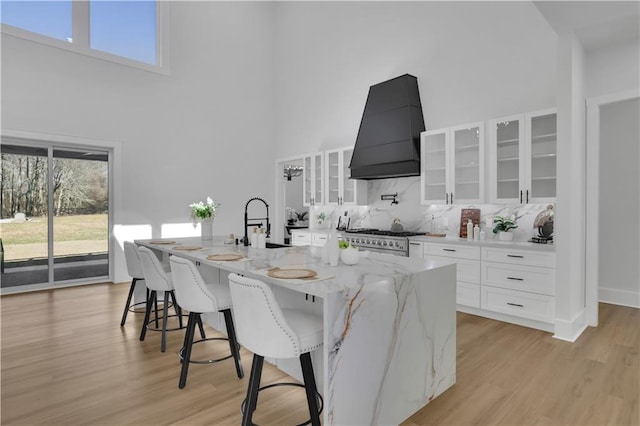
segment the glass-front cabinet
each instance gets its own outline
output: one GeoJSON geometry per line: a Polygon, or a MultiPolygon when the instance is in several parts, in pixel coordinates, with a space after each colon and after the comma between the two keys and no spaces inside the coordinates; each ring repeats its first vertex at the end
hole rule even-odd
{"type": "Polygon", "coordinates": [[[304,206],[321,205],[324,203],[324,179],[323,181],[324,160],[322,151],[304,156],[303,177],[303,202],[304,206]]]}
{"type": "Polygon", "coordinates": [[[494,203],[534,203],[555,202],[556,194],[556,110],[546,110],[538,112],[501,118],[489,121],[489,163],[490,201],[494,203]]]}
{"type": "Polygon", "coordinates": [[[330,205],[362,205],[366,204],[366,182],[362,180],[352,179],[349,167],[353,151],[353,146],[349,146],[332,150],[325,151],[325,175],[326,181],[325,183],[327,191],[326,196],[326,202],[330,205]]]}
{"type": "Polygon", "coordinates": [[[528,180],[529,186],[525,192],[525,202],[554,202],[556,198],[557,160],[557,118],[555,109],[525,115],[526,117],[528,132],[528,152],[531,156],[528,160],[529,168],[528,180]]]}
{"type": "Polygon", "coordinates": [[[481,122],[448,128],[423,132],[421,136],[421,204],[482,203],[484,198],[484,124],[481,122]]]}

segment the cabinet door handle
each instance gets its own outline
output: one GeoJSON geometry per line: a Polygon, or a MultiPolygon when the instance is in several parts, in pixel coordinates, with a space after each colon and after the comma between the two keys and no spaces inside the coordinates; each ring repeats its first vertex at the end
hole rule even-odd
{"type": "Polygon", "coordinates": [[[524,191],[520,190],[520,202],[522,205],[523,201],[523,192],[524,191]]]}
{"type": "Polygon", "coordinates": [[[521,259],[525,257],[521,255],[517,255],[507,254],[507,257],[516,258],[521,258],[521,259]]]}
{"type": "Polygon", "coordinates": [[[511,302],[507,302],[507,305],[519,307],[522,307],[520,308],[525,307],[522,304],[512,303],[511,302]]]}
{"type": "Polygon", "coordinates": [[[507,276],[508,281],[509,280],[524,281],[524,279],[523,278],[513,277],[507,276]]]}
{"type": "Polygon", "coordinates": [[[456,250],[454,249],[443,248],[442,250],[445,251],[452,252],[456,252],[456,250]]]}
{"type": "Polygon", "coordinates": [[[529,201],[529,191],[527,188],[526,193],[526,202],[528,205],[529,201]]]}
{"type": "Polygon", "coordinates": [[[455,203],[454,202],[454,194],[452,191],[451,196],[451,204],[455,203]]]}
{"type": "Polygon", "coordinates": [[[445,193],[446,197],[446,204],[449,204],[449,194],[447,193],[445,193]]]}

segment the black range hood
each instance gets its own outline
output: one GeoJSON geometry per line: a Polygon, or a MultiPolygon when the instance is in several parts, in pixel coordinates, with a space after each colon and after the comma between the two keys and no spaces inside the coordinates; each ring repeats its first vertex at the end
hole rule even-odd
{"type": "Polygon", "coordinates": [[[420,175],[420,133],[425,130],[424,121],[416,77],[406,74],[370,87],[350,165],[352,179],[377,179],[395,177],[416,176],[420,175]]]}

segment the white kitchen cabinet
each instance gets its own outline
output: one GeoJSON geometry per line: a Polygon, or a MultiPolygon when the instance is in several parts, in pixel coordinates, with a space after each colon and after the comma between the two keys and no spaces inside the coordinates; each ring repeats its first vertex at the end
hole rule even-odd
{"type": "Polygon", "coordinates": [[[409,241],[409,257],[422,259],[424,256],[424,251],[423,244],[422,242],[414,241],[409,241]]]}
{"type": "Polygon", "coordinates": [[[328,236],[328,232],[320,232],[305,230],[294,230],[292,233],[291,242],[292,246],[306,246],[323,247],[326,243],[328,236]]]}
{"type": "Polygon", "coordinates": [[[312,242],[312,234],[307,231],[301,231],[293,230],[291,234],[291,246],[310,246],[312,242]]]}
{"type": "Polygon", "coordinates": [[[533,113],[517,115],[491,120],[488,125],[489,138],[488,151],[489,177],[489,198],[492,203],[534,203],[555,202],[557,173],[556,166],[556,109],[550,109],[533,113]]]}
{"type": "Polygon", "coordinates": [[[470,306],[476,308],[480,308],[480,260],[481,256],[480,247],[456,244],[424,243],[424,258],[437,261],[448,261],[456,263],[457,282],[456,293],[456,304],[461,305],[470,306]]]}
{"type": "Polygon", "coordinates": [[[366,180],[350,179],[351,175],[349,167],[353,151],[353,146],[325,151],[325,173],[326,203],[330,205],[364,205],[367,203],[366,180]]]}
{"type": "Polygon", "coordinates": [[[303,177],[303,205],[306,206],[320,205],[324,204],[324,182],[323,178],[324,166],[324,157],[322,152],[317,152],[304,156],[303,177]]]}
{"type": "Polygon", "coordinates": [[[485,164],[484,145],[484,122],[477,122],[443,129],[426,131],[421,134],[421,204],[483,203],[484,199],[484,168],[485,164]]]}
{"type": "Polygon", "coordinates": [[[505,249],[490,247],[482,247],[482,263],[481,293],[482,292],[481,308],[487,310],[548,323],[553,322],[555,317],[555,253],[533,251],[531,250],[505,249]]]}

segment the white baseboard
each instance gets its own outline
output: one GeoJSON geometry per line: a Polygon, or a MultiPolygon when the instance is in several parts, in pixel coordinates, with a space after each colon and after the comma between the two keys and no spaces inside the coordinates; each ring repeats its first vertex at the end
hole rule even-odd
{"type": "Polygon", "coordinates": [[[555,332],[554,337],[558,339],[570,342],[575,342],[582,333],[588,326],[586,322],[585,310],[583,309],[570,321],[558,319],[555,322],[555,332]]]}
{"type": "Polygon", "coordinates": [[[604,303],[608,303],[618,305],[632,307],[636,308],[640,308],[640,292],[635,292],[609,288],[599,287],[599,301],[604,303]]]}

